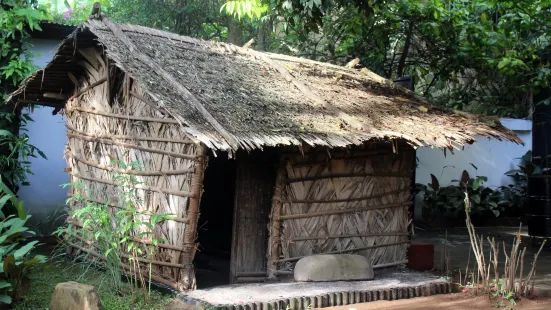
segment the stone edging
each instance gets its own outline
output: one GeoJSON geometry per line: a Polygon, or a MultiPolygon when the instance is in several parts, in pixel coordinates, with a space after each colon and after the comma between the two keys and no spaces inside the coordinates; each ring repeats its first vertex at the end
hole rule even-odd
{"type": "Polygon", "coordinates": [[[380,300],[394,300],[428,296],[453,292],[453,284],[447,282],[433,283],[419,286],[403,287],[375,290],[351,291],[339,292],[307,297],[298,297],[282,299],[270,302],[255,302],[232,305],[214,305],[200,300],[188,298],[184,296],[180,296],[185,302],[192,305],[195,304],[198,309],[237,310],[303,310],[355,304],[380,300]]]}

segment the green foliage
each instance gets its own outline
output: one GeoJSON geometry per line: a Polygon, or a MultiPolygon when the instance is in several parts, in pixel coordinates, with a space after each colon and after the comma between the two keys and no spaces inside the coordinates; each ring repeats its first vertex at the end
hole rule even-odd
{"type": "MultiPolygon", "coordinates": [[[[456,215],[460,214],[464,208],[464,193],[466,188],[471,202],[471,214],[482,216],[489,214],[490,211],[497,217],[501,216],[504,212],[511,212],[523,209],[527,202],[527,180],[530,175],[536,175],[544,173],[542,168],[532,162],[532,152],[530,150],[520,158],[521,162],[517,169],[508,171],[505,174],[513,179],[513,184],[505,186],[501,186],[494,190],[483,186],[484,182],[487,182],[487,177],[483,176],[478,176],[474,178],[470,178],[465,170],[463,174],[462,180],[454,180],[452,185],[444,187],[440,186],[438,179],[431,174],[431,183],[426,185],[422,184],[416,184],[416,192],[423,195],[423,215],[425,220],[430,223],[440,215],[446,212],[450,212],[456,215]]],[[[477,166],[472,165],[477,171],[477,166]]]]}
{"type": "Polygon", "coordinates": [[[29,56],[28,50],[25,45],[25,41],[28,37],[28,30],[40,30],[39,22],[45,17],[43,8],[36,5],[35,1],[21,1],[9,0],[1,2],[4,4],[0,8],[0,93],[2,102],[6,99],[10,89],[19,86],[19,84],[34,68],[29,56]]]}
{"type": "Polygon", "coordinates": [[[76,25],[85,21],[91,13],[93,4],[98,1],[104,11],[109,11],[110,5],[110,0],[100,0],[102,1],[94,0],[40,0],[39,3],[42,3],[45,7],[49,14],[49,18],[56,23],[71,25],[76,25]]]}
{"type": "Polygon", "coordinates": [[[141,170],[140,165],[136,163],[126,164],[120,161],[114,161],[110,166],[118,166],[113,173],[112,179],[116,183],[121,194],[119,198],[120,204],[114,211],[107,203],[103,204],[88,201],[87,198],[92,198],[81,183],[66,184],[75,188],[76,194],[66,202],[71,205],[78,205],[69,217],[82,223],[82,229],[76,230],[71,223],[66,227],[59,228],[56,234],[68,240],[87,240],[92,242],[97,250],[105,259],[105,265],[114,286],[120,289],[122,285],[121,278],[121,263],[127,264],[130,268],[129,272],[132,277],[127,278],[134,284],[135,292],[139,292],[140,286],[143,291],[143,295],[146,299],[150,295],[146,288],[146,281],[150,275],[151,265],[149,265],[149,275],[145,275],[137,266],[141,265],[140,259],[153,259],[155,246],[163,240],[155,235],[156,226],[161,222],[169,218],[169,215],[161,215],[139,210],[140,200],[136,193],[136,185],[140,184],[135,175],[117,172],[118,168],[123,171],[130,170],[141,170]],[[144,242],[145,238],[151,242],[144,242]]]}
{"type": "MultiPolygon", "coordinates": [[[[12,188],[20,184],[27,185],[25,181],[28,174],[32,174],[30,168],[31,164],[29,158],[36,158],[39,156],[42,158],[47,159],[46,155],[36,147],[29,143],[29,137],[26,131],[27,122],[32,120],[28,114],[21,114],[19,133],[15,134],[5,129],[0,129],[0,148],[6,149],[6,153],[0,155],[0,174],[7,184],[12,188]]],[[[12,113],[0,113],[0,117],[4,117],[5,122],[10,122],[17,116],[12,113]]]]}
{"type": "Polygon", "coordinates": [[[222,0],[166,0],[158,1],[136,0],[111,0],[109,10],[107,14],[116,21],[137,24],[165,30],[180,34],[201,38],[210,38],[204,30],[206,25],[224,24],[226,26],[226,18],[220,14],[220,8],[223,3],[222,0]]]}
{"type": "Polygon", "coordinates": [[[5,210],[8,202],[11,202],[17,208],[17,215],[12,215],[5,217],[1,214],[3,219],[0,223],[0,303],[9,304],[13,301],[17,301],[23,295],[27,294],[29,290],[31,280],[30,275],[31,271],[42,265],[46,260],[45,256],[39,255],[33,256],[29,253],[37,246],[38,241],[34,241],[26,243],[22,233],[33,234],[25,225],[30,216],[26,214],[23,205],[5,185],[1,182],[0,187],[0,210],[5,210]]]}
{"type": "Polygon", "coordinates": [[[438,179],[431,174],[432,182],[426,185],[422,184],[416,184],[416,193],[424,195],[422,204],[424,221],[431,223],[439,216],[445,213],[450,213],[456,216],[464,214],[465,209],[464,194],[466,189],[471,202],[469,211],[471,215],[485,216],[491,214],[498,218],[509,205],[503,198],[503,193],[499,190],[494,190],[483,185],[487,181],[487,177],[483,176],[478,176],[471,178],[466,171],[464,171],[462,181],[454,180],[452,185],[446,186],[440,186],[438,179]]]}
{"type": "MultiPolygon", "coordinates": [[[[257,38],[260,49],[291,54],[323,61],[344,64],[358,56],[362,65],[387,78],[394,78],[409,75],[415,79],[417,91],[435,103],[456,109],[501,116],[524,117],[536,102],[532,102],[533,95],[549,87],[551,72],[548,65],[551,16],[548,10],[551,0],[452,0],[448,1],[384,0],[167,0],[156,1],[136,0],[102,0],[102,10],[116,21],[144,25],[194,37],[217,40],[232,40],[236,36],[228,34],[232,21],[225,14],[239,19],[235,28],[244,43],[252,38],[257,38]]],[[[91,0],[75,1],[69,14],[71,23],[84,20],[91,10],[91,0]]],[[[63,21],[67,14],[58,5],[56,21],[63,21]]],[[[548,104],[551,100],[545,99],[539,103],[548,104]]]]}
{"type": "Polygon", "coordinates": [[[543,173],[543,169],[534,163],[532,161],[532,152],[528,151],[525,155],[520,158],[521,162],[517,169],[507,171],[505,174],[513,179],[514,183],[507,186],[499,187],[503,194],[503,202],[506,206],[506,208],[521,207],[526,206],[528,200],[527,196],[527,180],[530,175],[538,175],[543,173]]]}
{"type": "MultiPolygon", "coordinates": [[[[47,15],[44,7],[38,5],[36,1],[30,0],[21,1],[7,0],[2,2],[0,10],[0,101],[5,101],[10,93],[18,87],[24,78],[30,74],[35,68],[30,60],[32,55],[29,51],[28,38],[29,40],[28,30],[40,30],[39,22],[47,15]]],[[[25,131],[25,127],[28,121],[32,121],[28,114],[22,114],[10,104],[0,108],[0,174],[7,185],[14,190],[20,184],[25,184],[26,175],[31,173],[29,158],[40,156],[45,158],[44,154],[28,142],[29,138],[25,131]]]]}
{"type": "Polygon", "coordinates": [[[343,64],[355,57],[359,57],[363,65],[385,77],[392,78],[408,75],[415,77],[417,91],[426,96],[435,103],[453,108],[502,116],[525,117],[531,106],[531,96],[548,87],[551,71],[548,67],[551,14],[547,11],[551,4],[550,0],[522,0],[518,1],[472,0],[430,1],[402,0],[387,1],[379,0],[336,0],[330,1],[276,0],[275,9],[284,19],[289,36],[282,38],[289,45],[295,47],[299,55],[343,64]]]}
{"type": "Polygon", "coordinates": [[[516,297],[514,292],[513,291],[509,291],[505,288],[507,287],[504,281],[500,279],[496,283],[495,279],[491,285],[493,288],[491,295],[493,297],[500,297],[505,300],[509,302],[509,306],[507,306],[503,304],[502,306],[507,308],[510,309],[511,307],[516,305],[516,297]]]}
{"type": "Polygon", "coordinates": [[[245,16],[251,19],[259,19],[269,10],[269,6],[260,0],[241,0],[237,1],[228,1],[222,5],[221,10],[222,11],[239,19],[245,16]]]}

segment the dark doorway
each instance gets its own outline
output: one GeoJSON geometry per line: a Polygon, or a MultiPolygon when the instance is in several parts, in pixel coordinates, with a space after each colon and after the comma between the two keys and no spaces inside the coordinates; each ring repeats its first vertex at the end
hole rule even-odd
{"type": "Polygon", "coordinates": [[[201,199],[198,232],[199,247],[195,257],[197,287],[200,289],[229,283],[231,249],[232,237],[236,168],[235,160],[228,159],[228,153],[218,152],[216,158],[213,154],[209,155],[207,168],[204,177],[204,191],[201,199]]]}

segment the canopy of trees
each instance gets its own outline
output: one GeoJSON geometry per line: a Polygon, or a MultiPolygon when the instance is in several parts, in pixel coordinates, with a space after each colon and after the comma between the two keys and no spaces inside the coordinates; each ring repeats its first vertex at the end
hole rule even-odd
{"type": "MultiPolygon", "coordinates": [[[[550,88],[551,72],[549,68],[550,54],[551,0],[275,0],[102,0],[103,11],[117,21],[145,25],[199,38],[226,41],[240,45],[255,39],[252,48],[295,55],[344,65],[354,58],[359,58],[359,66],[366,67],[387,78],[410,76],[414,78],[417,92],[427,97],[434,103],[457,109],[502,116],[527,117],[535,104],[548,104],[546,97],[534,101],[535,95],[550,88]]],[[[78,22],[85,18],[93,1],[52,0],[47,2],[55,19],[64,22],[78,22]],[[72,9],[63,11],[64,6],[72,9]]]]}

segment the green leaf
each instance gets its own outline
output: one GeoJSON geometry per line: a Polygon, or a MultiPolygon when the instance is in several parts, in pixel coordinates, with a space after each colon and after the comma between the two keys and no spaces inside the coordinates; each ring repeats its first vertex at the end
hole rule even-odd
{"type": "Polygon", "coordinates": [[[0,303],[9,304],[13,303],[12,302],[12,300],[10,296],[4,295],[0,295],[0,303]]]}
{"type": "Polygon", "coordinates": [[[26,211],[24,207],[24,202],[20,200],[18,200],[15,204],[14,202],[14,207],[16,208],[18,216],[21,219],[27,219],[27,215],[26,211]]]}
{"type": "Polygon", "coordinates": [[[16,251],[15,250],[14,256],[16,260],[18,260],[22,258],[24,256],[31,251],[38,242],[39,241],[33,241],[28,243],[16,251]]]}
{"type": "Polygon", "coordinates": [[[511,63],[511,59],[509,58],[503,58],[498,64],[498,69],[500,69],[500,70],[506,67],[507,66],[511,63]]]}
{"type": "Polygon", "coordinates": [[[482,182],[478,179],[474,180],[474,181],[472,185],[472,189],[475,190],[479,189],[481,185],[482,182]]]}
{"type": "Polygon", "coordinates": [[[13,136],[13,135],[10,131],[2,129],[0,131],[0,136],[13,136]]]}
{"type": "Polygon", "coordinates": [[[4,280],[0,280],[0,290],[5,290],[6,288],[10,288],[13,286],[10,283],[4,280]]]}

